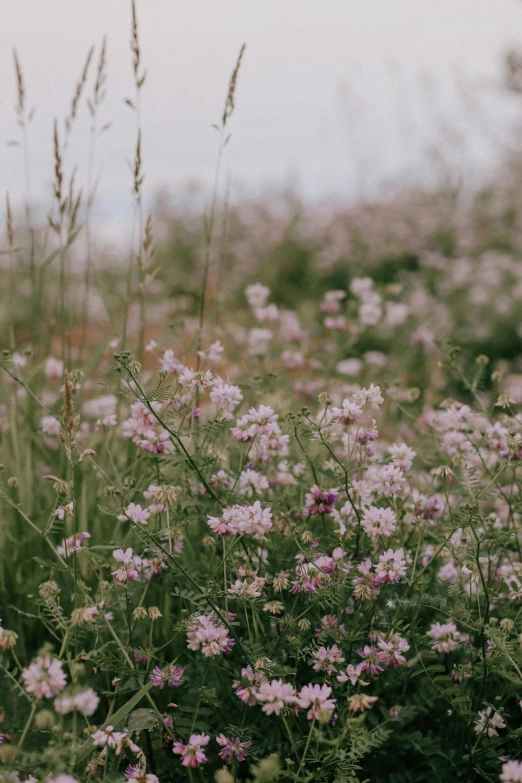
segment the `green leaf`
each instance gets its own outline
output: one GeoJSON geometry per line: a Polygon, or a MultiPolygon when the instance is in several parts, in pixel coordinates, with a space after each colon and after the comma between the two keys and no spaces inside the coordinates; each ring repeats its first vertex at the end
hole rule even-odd
{"type": "MultiPolygon", "coordinates": [[[[153,682],[151,680],[145,685],[130,699],[118,710],[103,723],[100,729],[105,729],[108,725],[117,726],[134,708],[149,691],[153,686],[153,682]]],[[[77,753],[73,763],[78,764],[87,758],[93,747],[92,741],[90,738],[81,746],[77,753]]]]}
{"type": "Polygon", "coordinates": [[[159,721],[154,711],[150,709],[143,708],[136,710],[134,710],[130,716],[126,729],[130,733],[146,730],[153,730],[159,725],[159,721]]]}

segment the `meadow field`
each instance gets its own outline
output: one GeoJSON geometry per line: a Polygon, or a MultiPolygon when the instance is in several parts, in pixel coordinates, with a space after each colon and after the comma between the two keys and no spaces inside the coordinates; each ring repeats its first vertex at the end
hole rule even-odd
{"type": "MultiPolygon", "coordinates": [[[[295,193],[231,204],[219,188],[233,120],[243,47],[224,91],[223,114],[216,120],[217,166],[214,193],[205,209],[175,207],[164,199],[150,215],[144,206],[140,96],[146,82],[134,5],[131,48],[135,93],[128,105],[136,125],[135,153],[129,180],[135,215],[117,255],[103,252],[94,231],[95,163],[107,79],[105,43],[90,53],[73,95],[69,115],[55,124],[53,202],[43,220],[27,192],[24,208],[15,210],[7,193],[0,245],[0,325],[0,782],[5,783],[205,783],[309,783],[522,783],[522,165],[516,155],[481,187],[465,188],[446,180],[433,189],[405,188],[394,197],[326,208],[303,203],[295,193]],[[92,126],[89,177],[78,183],[68,152],[82,106],[92,126]]],[[[31,113],[23,66],[15,54],[21,177],[29,180],[31,113]]],[[[514,90],[521,66],[511,61],[514,90]]]]}

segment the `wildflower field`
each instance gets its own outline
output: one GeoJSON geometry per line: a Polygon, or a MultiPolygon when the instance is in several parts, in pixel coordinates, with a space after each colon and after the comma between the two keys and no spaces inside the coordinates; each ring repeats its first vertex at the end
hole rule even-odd
{"type": "MultiPolygon", "coordinates": [[[[214,195],[205,216],[163,210],[161,235],[156,241],[154,219],[144,210],[139,97],[145,81],[135,12],[132,45],[137,136],[132,177],[135,217],[129,254],[116,260],[98,254],[91,226],[94,179],[81,190],[66,148],[81,107],[88,107],[95,158],[106,79],[105,44],[89,55],[66,119],[54,128],[54,201],[45,226],[34,218],[29,201],[18,216],[8,198],[1,242],[0,515],[0,781],[42,783],[284,782],[375,783],[522,782],[522,415],[522,223],[520,213],[522,178],[515,164],[479,192],[404,193],[392,201],[329,211],[303,207],[291,196],[277,206],[250,202],[232,208],[214,195]]],[[[219,162],[228,147],[242,48],[217,126],[219,162]]],[[[21,65],[15,57],[21,149],[32,119],[21,65]]]]}

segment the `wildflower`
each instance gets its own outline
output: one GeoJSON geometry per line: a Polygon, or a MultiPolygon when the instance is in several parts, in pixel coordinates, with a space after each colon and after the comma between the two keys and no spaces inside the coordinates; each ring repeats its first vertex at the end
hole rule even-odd
{"type": "Polygon", "coordinates": [[[278,321],[279,317],[279,308],[274,304],[269,304],[264,307],[256,309],[255,313],[257,320],[261,323],[274,323],[278,321]]]}
{"type": "Polygon", "coordinates": [[[99,613],[98,607],[95,605],[92,606],[78,607],[73,610],[71,614],[71,621],[74,626],[79,626],[93,622],[99,613]]]}
{"type": "Polygon", "coordinates": [[[322,645],[313,655],[315,660],[313,668],[317,671],[324,671],[330,675],[334,672],[337,664],[343,663],[345,659],[342,655],[342,651],[335,644],[330,647],[326,648],[322,645]]]}
{"type": "Polygon", "coordinates": [[[239,486],[240,494],[251,497],[255,494],[259,495],[269,488],[269,483],[267,478],[257,471],[250,469],[242,471],[239,477],[239,486]]]}
{"type": "Polygon", "coordinates": [[[207,388],[213,385],[214,382],[212,372],[208,370],[206,371],[196,371],[192,370],[187,367],[184,367],[178,378],[180,384],[187,387],[192,390],[201,393],[207,388]]]}
{"type": "Polygon", "coordinates": [[[277,423],[278,415],[274,413],[272,408],[261,404],[258,409],[251,408],[247,414],[239,418],[236,422],[236,426],[231,429],[233,437],[242,442],[251,442],[256,436],[276,432],[281,432],[277,423]]]}
{"type": "Polygon", "coordinates": [[[237,737],[233,741],[221,733],[216,737],[216,741],[223,749],[218,754],[224,761],[229,762],[236,758],[238,762],[245,760],[247,756],[247,750],[252,744],[252,740],[242,741],[237,737]]]}
{"type": "Polygon", "coordinates": [[[122,751],[125,747],[134,753],[139,753],[140,749],[128,736],[127,732],[117,732],[112,725],[108,725],[103,729],[97,730],[92,736],[92,740],[94,747],[103,747],[102,755],[106,754],[108,747],[115,750],[116,755],[120,755],[122,751]]]}
{"type": "Polygon", "coordinates": [[[406,480],[401,469],[393,465],[388,464],[370,468],[368,472],[367,477],[371,484],[372,490],[378,494],[387,497],[394,497],[403,493],[406,487],[406,480]]]}
{"type": "Polygon", "coordinates": [[[15,646],[18,639],[18,634],[11,630],[5,629],[0,626],[0,648],[6,650],[11,649],[15,646]]]}
{"type": "MultiPolygon", "coordinates": [[[[273,614],[277,615],[281,614],[284,610],[284,606],[282,602],[275,600],[263,604],[263,611],[273,614]]],[[[1,634],[0,636],[0,646],[1,644],[1,634]]]]}
{"type": "Polygon", "coordinates": [[[213,533],[217,535],[234,535],[239,532],[239,521],[236,510],[235,508],[226,508],[221,517],[208,516],[207,521],[208,524],[213,533]]]}
{"type": "Polygon", "coordinates": [[[380,582],[392,584],[399,582],[401,578],[406,575],[406,561],[403,557],[403,549],[395,550],[389,548],[385,553],[381,555],[375,569],[376,575],[380,582]]]}
{"type": "Polygon", "coordinates": [[[346,318],[342,315],[335,316],[329,316],[324,319],[324,328],[339,331],[343,331],[346,327],[346,318]]]}
{"type": "Polygon", "coordinates": [[[354,596],[361,599],[368,600],[376,597],[378,593],[378,589],[383,581],[372,572],[373,565],[370,559],[367,559],[358,564],[358,570],[361,575],[354,579],[354,596]]]}
{"type": "Polygon", "coordinates": [[[66,682],[66,676],[63,670],[61,661],[57,658],[52,658],[49,656],[38,656],[34,662],[22,670],[22,676],[27,693],[33,693],[36,699],[50,698],[65,688],[66,682]]]}
{"type": "Polygon", "coordinates": [[[64,365],[61,360],[51,356],[46,361],[44,367],[44,372],[47,379],[54,380],[58,379],[63,377],[64,365]]]}
{"type": "Polygon", "coordinates": [[[376,647],[367,645],[358,651],[358,655],[364,659],[360,665],[362,665],[362,671],[366,671],[373,675],[378,675],[385,670],[380,665],[380,659],[378,655],[378,650],[376,647]]]}
{"type": "Polygon", "coordinates": [[[153,682],[154,686],[163,689],[166,683],[170,687],[177,687],[181,685],[184,671],[181,667],[177,667],[173,664],[170,664],[163,670],[158,667],[155,667],[150,676],[151,681],[153,682]]]}
{"type": "Polygon", "coordinates": [[[350,663],[346,668],[346,670],[342,672],[337,676],[337,680],[342,683],[346,682],[349,680],[354,687],[355,685],[366,686],[370,684],[362,680],[360,676],[365,669],[363,662],[354,666],[350,663]]]}
{"type": "Polygon", "coordinates": [[[356,404],[364,408],[367,404],[372,409],[376,410],[383,404],[384,400],[381,394],[381,390],[379,386],[375,386],[372,382],[368,388],[364,388],[359,391],[354,393],[353,399],[356,404]]]}
{"type": "Polygon", "coordinates": [[[60,433],[61,429],[61,425],[59,421],[55,417],[51,416],[45,416],[40,419],[40,426],[44,434],[51,437],[57,437],[60,433]]]}
{"type": "Polygon", "coordinates": [[[447,653],[452,651],[458,646],[458,642],[460,635],[455,624],[451,621],[442,624],[438,622],[433,623],[427,634],[429,636],[433,639],[432,648],[438,652],[443,652],[447,653]]]}
{"type": "Polygon", "coordinates": [[[392,510],[388,508],[379,508],[371,506],[365,509],[361,522],[362,527],[369,536],[376,537],[381,536],[389,537],[395,531],[397,524],[396,516],[392,510]]]}
{"type": "Polygon", "coordinates": [[[359,309],[359,319],[362,325],[367,326],[373,326],[378,323],[382,316],[382,310],[380,306],[381,297],[376,293],[372,298],[361,302],[359,309]]]}
{"type": "Polygon", "coordinates": [[[402,471],[407,471],[411,468],[414,459],[416,455],[415,451],[404,443],[399,444],[393,444],[388,450],[389,454],[391,455],[394,466],[398,467],[402,471]]]}
{"type": "Polygon", "coordinates": [[[261,683],[257,696],[258,701],[263,702],[262,711],[269,715],[274,714],[279,715],[283,707],[288,704],[294,704],[298,702],[298,698],[295,690],[289,683],[285,683],[280,679],[274,679],[270,682],[266,681],[261,683]]]}
{"type": "Polygon", "coordinates": [[[158,513],[162,513],[165,509],[164,503],[159,501],[159,495],[161,491],[161,487],[156,485],[150,484],[147,488],[143,493],[144,498],[155,501],[148,507],[148,511],[152,514],[158,513]]]}
{"type": "Polygon", "coordinates": [[[511,407],[512,405],[516,405],[516,401],[511,395],[507,394],[501,394],[498,398],[495,404],[496,407],[500,407],[504,409],[511,407]]]}
{"type": "Polygon", "coordinates": [[[317,485],[313,485],[310,492],[306,494],[305,500],[307,512],[312,515],[331,514],[337,497],[337,489],[321,490],[317,485]]]}
{"type": "Polygon", "coordinates": [[[242,681],[237,680],[232,683],[235,690],[235,695],[239,697],[243,702],[249,706],[253,706],[258,703],[259,689],[262,683],[266,682],[266,677],[260,672],[255,672],[249,664],[241,670],[241,675],[242,681]]]}
{"type": "Polygon", "coordinates": [[[256,501],[250,506],[235,506],[239,532],[252,535],[254,539],[261,539],[272,529],[272,513],[270,507],[262,508],[260,501],[256,501]]]}
{"type": "Polygon", "coordinates": [[[222,359],[222,354],[225,350],[223,346],[220,341],[215,341],[209,347],[208,351],[198,351],[198,355],[203,359],[213,362],[220,362],[222,359]]]}
{"type": "Polygon", "coordinates": [[[231,651],[234,645],[234,640],[228,637],[228,632],[226,626],[222,623],[213,615],[197,615],[190,620],[187,627],[187,637],[189,649],[196,651],[200,649],[204,656],[209,657],[214,657],[231,651]]]}
{"type": "Polygon", "coordinates": [[[100,699],[96,692],[91,687],[73,696],[75,708],[81,713],[86,716],[90,716],[94,714],[98,706],[100,699]]]}
{"type": "Polygon", "coordinates": [[[139,504],[131,503],[124,509],[124,513],[117,517],[119,521],[126,521],[130,520],[135,523],[148,524],[148,520],[150,516],[150,510],[144,509],[139,504]]]}
{"type": "Polygon", "coordinates": [[[478,712],[479,717],[474,726],[474,729],[477,734],[481,734],[483,731],[487,731],[487,735],[490,737],[499,735],[497,729],[502,729],[506,727],[506,725],[499,713],[493,710],[493,709],[490,705],[484,710],[478,712]]]}
{"type": "Polygon", "coordinates": [[[340,303],[346,296],[346,292],[341,290],[330,290],[325,293],[319,307],[321,312],[324,313],[335,314],[339,312],[340,307],[340,303]]]}
{"type": "Polygon", "coordinates": [[[455,476],[454,472],[448,465],[443,465],[436,468],[432,471],[435,476],[439,478],[451,478],[455,476]]]}
{"type": "Polygon", "coordinates": [[[378,697],[362,693],[357,693],[348,697],[348,709],[353,712],[363,712],[370,709],[378,699],[378,697]]]}
{"type": "Polygon", "coordinates": [[[249,571],[244,568],[240,568],[240,576],[245,576],[248,578],[243,580],[237,579],[235,583],[231,585],[228,591],[231,595],[233,595],[244,598],[257,598],[261,596],[266,579],[257,577],[257,571],[249,571]]]}
{"type": "Polygon", "coordinates": [[[379,652],[377,654],[378,659],[387,665],[396,667],[407,664],[403,653],[408,651],[410,647],[407,641],[398,634],[393,634],[388,640],[380,639],[378,643],[379,652]]]}
{"type": "Polygon", "coordinates": [[[315,685],[304,686],[299,693],[298,698],[299,706],[304,709],[308,709],[307,716],[308,720],[328,720],[335,707],[336,700],[330,698],[332,691],[331,687],[324,685],[313,684],[315,685]]]}
{"type": "Polygon", "coordinates": [[[273,588],[275,592],[280,592],[287,589],[289,584],[289,576],[287,572],[281,571],[274,577],[273,582],[273,588]]]}
{"type": "Polygon", "coordinates": [[[522,762],[518,761],[510,760],[502,765],[502,769],[500,777],[500,781],[503,783],[522,783],[522,762]]]}
{"type": "Polygon", "coordinates": [[[340,424],[347,426],[353,424],[359,420],[363,413],[363,408],[356,403],[347,399],[343,399],[341,408],[333,407],[330,409],[332,414],[340,424]]]}
{"type": "Polygon", "coordinates": [[[133,766],[129,765],[124,773],[124,774],[127,779],[127,783],[159,783],[159,779],[154,773],[147,773],[144,767],[137,765],[133,766]]]}
{"type": "Polygon", "coordinates": [[[240,387],[224,382],[221,378],[217,378],[215,381],[210,393],[210,398],[217,408],[218,414],[220,414],[226,419],[231,419],[235,407],[242,401],[243,397],[240,387]]]}
{"type": "Polygon", "coordinates": [[[209,735],[203,733],[199,734],[192,734],[189,739],[188,743],[184,744],[180,742],[175,742],[173,746],[173,753],[177,754],[181,756],[181,762],[183,766],[188,767],[195,768],[200,766],[206,762],[207,758],[203,749],[208,743],[210,739],[209,735]]]}
{"type": "Polygon", "coordinates": [[[296,477],[296,471],[297,465],[295,466],[293,472],[292,471],[289,464],[287,460],[284,460],[278,463],[277,470],[275,480],[277,483],[286,486],[295,486],[299,484],[296,477]]]}
{"type": "MultiPolygon", "coordinates": [[[[47,783],[81,783],[75,777],[67,774],[60,774],[55,777],[50,779],[47,779],[47,783]]],[[[30,775],[25,783],[37,783],[37,779],[30,775]]]]}
{"type": "Polygon", "coordinates": [[[132,548],[127,548],[127,550],[118,549],[113,551],[113,556],[116,561],[121,564],[115,571],[111,572],[117,581],[121,582],[125,582],[128,580],[136,580],[140,577],[135,567],[133,559],[133,552],[132,548]]]}
{"type": "Polygon", "coordinates": [[[95,691],[91,688],[87,688],[86,690],[71,696],[64,695],[54,700],[54,709],[61,714],[67,714],[75,710],[86,716],[91,716],[95,713],[100,701],[99,697],[95,691]]]}
{"type": "Polygon", "coordinates": [[[281,358],[284,364],[288,367],[292,369],[296,369],[302,367],[305,363],[305,359],[301,351],[294,351],[286,350],[281,353],[281,358]]]}
{"type": "Polygon", "coordinates": [[[249,331],[248,340],[248,349],[249,355],[257,357],[264,356],[267,352],[269,343],[273,337],[272,332],[268,329],[258,328],[254,328],[249,331]]]}
{"type": "Polygon", "coordinates": [[[73,502],[69,502],[66,506],[57,508],[53,511],[52,515],[58,517],[62,521],[68,516],[73,517],[74,511],[73,502]]]}
{"type": "Polygon", "coordinates": [[[166,349],[163,354],[159,361],[163,370],[170,374],[179,374],[183,369],[183,364],[175,357],[174,352],[170,349],[166,349]]]}
{"type": "Polygon", "coordinates": [[[265,306],[268,297],[270,292],[270,289],[260,283],[257,283],[248,285],[245,292],[250,306],[255,310],[265,306]]]}
{"type": "Polygon", "coordinates": [[[58,584],[53,580],[49,580],[44,582],[39,585],[39,593],[41,597],[46,599],[55,598],[60,592],[60,588],[58,584]]]}
{"type": "Polygon", "coordinates": [[[162,408],[162,404],[158,402],[154,401],[150,403],[150,408],[140,401],[131,404],[131,414],[129,418],[123,422],[122,429],[123,436],[127,438],[131,438],[133,442],[145,451],[151,453],[164,453],[169,452],[172,448],[169,434],[159,423],[155,413],[159,413],[162,408]]]}
{"type": "Polygon", "coordinates": [[[63,557],[67,557],[72,556],[73,552],[81,550],[84,546],[84,542],[91,538],[91,534],[87,532],[80,532],[63,540],[61,544],[56,547],[56,550],[59,555],[63,557]]]}

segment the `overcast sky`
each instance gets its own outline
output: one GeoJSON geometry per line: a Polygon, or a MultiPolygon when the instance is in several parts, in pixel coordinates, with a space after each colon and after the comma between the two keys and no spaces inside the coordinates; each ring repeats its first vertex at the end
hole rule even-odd
{"type": "MultiPolygon", "coordinates": [[[[518,0],[137,0],[143,61],[148,73],[143,92],[143,147],[147,199],[161,186],[179,195],[188,180],[200,180],[207,188],[214,172],[217,138],[210,124],[219,120],[229,77],[241,43],[248,44],[239,79],[236,106],[226,164],[239,195],[242,186],[255,191],[267,185],[294,182],[307,197],[319,198],[329,195],[345,197],[378,191],[386,180],[421,177],[427,150],[446,132],[456,160],[472,169],[485,165],[494,158],[495,146],[489,134],[502,131],[515,107],[500,99],[494,87],[502,53],[510,46],[522,43],[522,2],[518,0]],[[486,117],[478,116],[460,100],[456,84],[468,83],[468,94],[480,94],[486,117]]],[[[97,157],[103,211],[108,216],[121,214],[130,200],[129,164],[135,143],[135,121],[123,98],[133,96],[129,46],[130,12],[127,0],[2,0],[2,23],[0,27],[0,111],[3,142],[17,138],[13,107],[15,96],[11,49],[16,46],[23,67],[29,104],[38,107],[30,132],[32,180],[36,199],[51,194],[52,160],[51,130],[54,116],[63,121],[88,48],[108,35],[108,93],[101,117],[113,125],[99,142],[97,157]]],[[[0,183],[17,199],[22,193],[20,150],[3,145],[0,154],[0,183]]],[[[78,162],[80,179],[85,170],[88,118],[82,106],[66,162],[78,162]]]]}

